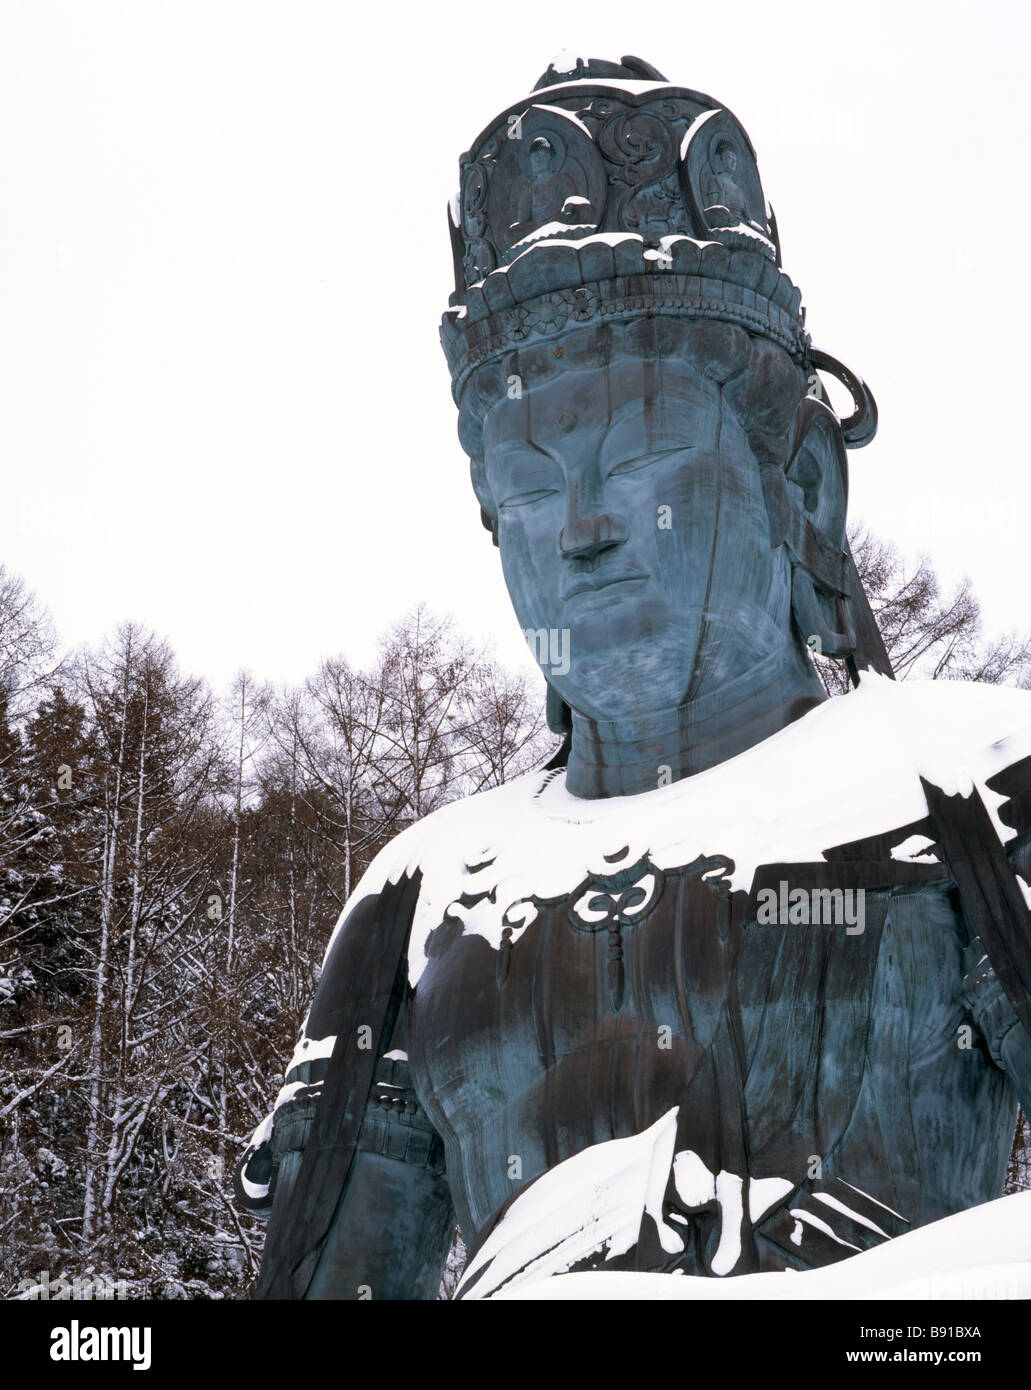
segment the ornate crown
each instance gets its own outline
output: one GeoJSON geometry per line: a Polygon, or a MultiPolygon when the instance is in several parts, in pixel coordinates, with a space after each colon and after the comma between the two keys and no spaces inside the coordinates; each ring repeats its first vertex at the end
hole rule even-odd
{"type": "Polygon", "coordinates": [[[862,384],[833,359],[812,349],[799,290],[782,270],[776,220],[763,192],[752,143],[734,115],[705,94],[672,85],[647,63],[628,56],[619,62],[559,58],[538,81],[531,96],[510,105],[490,124],[460,161],[460,189],[449,208],[456,286],[440,328],[456,403],[470,374],[482,364],[571,328],[656,314],[725,320],[782,345],[803,367],[824,366],[844,380],[858,400],[858,411],[843,425],[847,444],[866,443],[875,429],[875,406],[862,384]]]}
{"type": "Polygon", "coordinates": [[[457,287],[441,327],[456,400],[468,375],[481,363],[535,339],[596,320],[625,319],[652,312],[724,319],[771,338],[801,361],[808,346],[800,292],[781,270],[776,221],[763,193],[752,145],[736,117],[705,95],[673,86],[642,61],[626,57],[620,64],[578,59],[563,73],[551,66],[533,89],[546,97],[523,99],[504,110],[460,161],[460,191],[449,210],[457,287]]]}

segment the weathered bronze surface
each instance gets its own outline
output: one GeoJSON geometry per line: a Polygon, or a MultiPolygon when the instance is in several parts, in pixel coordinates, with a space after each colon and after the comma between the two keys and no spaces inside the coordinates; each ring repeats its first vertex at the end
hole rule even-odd
{"type": "MultiPolygon", "coordinates": [[[[864,382],[811,344],[748,136],[730,112],[631,58],[545,74],[532,95],[504,109],[461,160],[461,190],[450,220],[457,287],[441,329],[476,497],[497,546],[519,626],[537,636],[552,726],[566,741],[548,772],[433,817],[369,870],[338,928],[282,1103],[241,1164],[240,1201],[271,1216],[260,1297],[433,1298],[456,1215],[473,1254],[542,1177],[596,1146],[640,1136],[675,1110],[676,1152],[658,1211],[642,1209],[635,1238],[613,1258],[613,1233],[556,1267],[722,1275],[823,1265],[1000,1194],[1019,1096],[1031,1104],[1031,920],[1018,875],[1031,880],[1031,757],[1008,754],[1021,695],[1000,702],[990,781],[1004,840],[977,790],[959,795],[855,742],[898,736],[890,714],[865,723],[870,699],[889,700],[890,666],[847,547],[847,450],[873,438],[877,408],[864,382]],[[829,711],[811,650],[845,661],[860,690],[829,711]],[[843,422],[827,404],[817,370],[838,375],[856,402],[843,422]],[[750,843],[810,848],[751,864],[750,843]],[[740,823],[715,809],[739,797],[740,823]],[[853,909],[823,921],[818,902],[853,909]]],[[[985,740],[972,726],[953,746],[978,754],[985,740]]]]}

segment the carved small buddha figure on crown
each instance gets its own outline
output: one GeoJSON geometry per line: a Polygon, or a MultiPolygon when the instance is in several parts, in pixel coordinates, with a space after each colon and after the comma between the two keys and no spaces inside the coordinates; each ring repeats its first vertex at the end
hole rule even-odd
{"type": "Polygon", "coordinates": [[[726,208],[736,222],[748,222],[752,220],[748,209],[746,195],[733,178],[738,162],[737,154],[732,141],[724,140],[718,144],[715,152],[713,173],[709,188],[711,200],[709,211],[718,206],[726,208]]]}

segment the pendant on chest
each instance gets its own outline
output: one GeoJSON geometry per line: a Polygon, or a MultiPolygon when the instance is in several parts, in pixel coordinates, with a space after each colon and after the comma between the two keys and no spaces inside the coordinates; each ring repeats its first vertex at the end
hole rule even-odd
{"type": "Polygon", "coordinates": [[[645,930],[666,896],[667,908],[669,881],[686,878],[699,880],[711,896],[718,938],[725,943],[731,927],[731,896],[726,875],[733,871],[733,862],[721,856],[699,856],[694,862],[669,874],[662,871],[645,855],[623,868],[618,864],[630,854],[627,847],[603,859],[614,867],[610,872],[592,871],[572,892],[556,900],[533,897],[513,905],[505,915],[496,968],[497,986],[503,989],[509,977],[514,934],[525,924],[527,907],[532,906],[534,917],[541,913],[559,911],[567,929],[593,936],[605,932],[607,939],[606,979],[609,1005],[614,1013],[622,1011],[626,993],[625,945],[627,932],[645,930]]]}

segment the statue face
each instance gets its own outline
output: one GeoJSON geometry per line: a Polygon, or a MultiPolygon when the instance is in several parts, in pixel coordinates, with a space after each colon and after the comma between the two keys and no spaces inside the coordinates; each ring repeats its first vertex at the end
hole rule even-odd
{"type": "Polygon", "coordinates": [[[759,471],[744,432],[722,399],[718,386],[679,360],[663,362],[626,357],[602,368],[566,372],[493,407],[484,421],[486,483],[498,515],[498,540],[506,583],[522,629],[553,632],[544,671],[554,688],[579,712],[602,719],[666,710],[728,682],[783,647],[790,622],[790,576],[784,551],[772,551],[759,471]]]}

